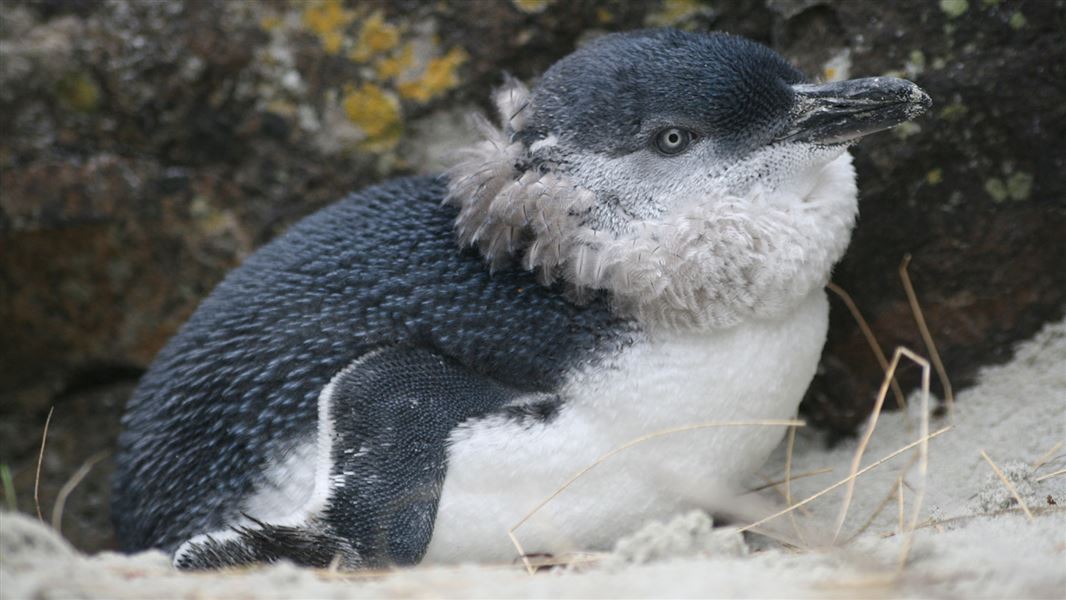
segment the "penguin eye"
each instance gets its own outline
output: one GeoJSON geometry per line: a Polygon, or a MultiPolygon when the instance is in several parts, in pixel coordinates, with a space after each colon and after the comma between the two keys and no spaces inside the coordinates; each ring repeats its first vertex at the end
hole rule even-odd
{"type": "Polygon", "coordinates": [[[655,137],[655,145],[658,151],[665,155],[676,155],[686,150],[693,140],[694,136],[690,131],[675,127],[671,127],[660,130],[655,137]]]}

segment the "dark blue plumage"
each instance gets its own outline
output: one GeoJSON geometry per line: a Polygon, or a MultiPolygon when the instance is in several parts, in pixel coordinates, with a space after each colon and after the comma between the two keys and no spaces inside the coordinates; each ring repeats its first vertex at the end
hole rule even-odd
{"type": "Polygon", "coordinates": [[[529,122],[521,136],[532,141],[555,132],[577,147],[618,156],[635,151],[646,145],[647,133],[663,126],[681,126],[739,152],[762,146],[788,124],[794,94],[791,85],[805,80],[802,74],[771,49],[741,37],[720,33],[692,33],[669,29],[655,29],[605,36],[587,44],[549,69],[531,98],[529,122]]]}
{"type": "Polygon", "coordinates": [[[491,274],[475,251],[459,251],[453,230],[455,209],[442,206],[446,183],[428,177],[394,181],[353,195],[305,219],[251,257],[221,283],[159,355],[131,400],[121,439],[113,509],[120,546],[129,551],[153,547],[172,549],[190,536],[222,527],[256,485],[255,475],[300,437],[314,434],[318,396],[331,377],[370,349],[397,344],[428,348],[506,386],[525,391],[552,391],[567,368],[625,341],[626,324],[610,314],[602,297],[580,307],[567,301],[558,290],[540,286],[532,273],[510,269],[491,274]]]}

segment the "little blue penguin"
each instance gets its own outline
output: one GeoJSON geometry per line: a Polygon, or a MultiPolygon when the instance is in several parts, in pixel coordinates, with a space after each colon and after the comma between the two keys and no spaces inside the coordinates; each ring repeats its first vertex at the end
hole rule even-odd
{"type": "MultiPolygon", "coordinates": [[[[771,49],[738,36],[655,29],[601,36],[553,65],[531,90],[510,77],[494,95],[500,120],[477,122],[482,141],[455,153],[456,166],[442,175],[397,179],[353,194],[297,223],[229,273],[156,357],[131,398],[123,423],[113,494],[113,520],[122,550],[163,549],[180,568],[200,569],[277,561],[358,569],[430,563],[515,560],[509,530],[576,473],[607,453],[646,434],[703,422],[781,420],[793,417],[816,368],[827,331],[826,282],[846,248],[857,217],[857,180],[847,148],[863,135],[893,127],[922,113],[932,102],[911,82],[886,76],[815,84],[771,49]]],[[[538,510],[516,533],[527,553],[603,550],[644,523],[691,509],[734,515],[742,486],[780,441],[786,428],[751,424],[663,435],[613,457],[538,510]]]]}

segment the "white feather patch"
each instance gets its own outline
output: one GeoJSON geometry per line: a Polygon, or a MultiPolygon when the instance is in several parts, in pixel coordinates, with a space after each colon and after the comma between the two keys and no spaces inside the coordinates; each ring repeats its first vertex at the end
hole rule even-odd
{"type": "MultiPolygon", "coordinates": [[[[578,296],[586,290],[607,290],[615,311],[653,327],[702,330],[729,327],[749,318],[770,318],[781,314],[827,282],[832,267],[846,249],[857,212],[857,190],[850,156],[846,152],[829,162],[796,163],[792,156],[771,157],[772,163],[795,170],[798,178],[785,190],[766,190],[757,185],[743,196],[701,194],[673,203],[665,214],[651,219],[633,219],[622,232],[593,228],[588,217],[598,198],[562,172],[526,170],[533,151],[515,138],[530,104],[528,89],[513,80],[496,95],[502,129],[481,118],[476,122],[485,139],[462,152],[462,159],[450,172],[448,203],[460,208],[455,225],[460,245],[476,245],[493,269],[517,261],[526,269],[538,271],[541,282],[550,283],[560,274],[578,296]]],[[[534,144],[555,145],[551,136],[534,144]]]]}

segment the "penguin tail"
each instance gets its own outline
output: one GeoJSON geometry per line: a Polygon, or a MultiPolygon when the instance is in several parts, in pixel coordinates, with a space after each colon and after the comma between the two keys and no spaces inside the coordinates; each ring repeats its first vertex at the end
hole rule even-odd
{"type": "Polygon", "coordinates": [[[174,567],[184,570],[204,570],[239,567],[283,561],[288,561],[300,566],[319,568],[357,569],[364,566],[359,554],[346,539],[329,532],[309,528],[268,524],[245,515],[251,524],[238,526],[212,533],[195,536],[181,545],[174,554],[174,567]]]}

